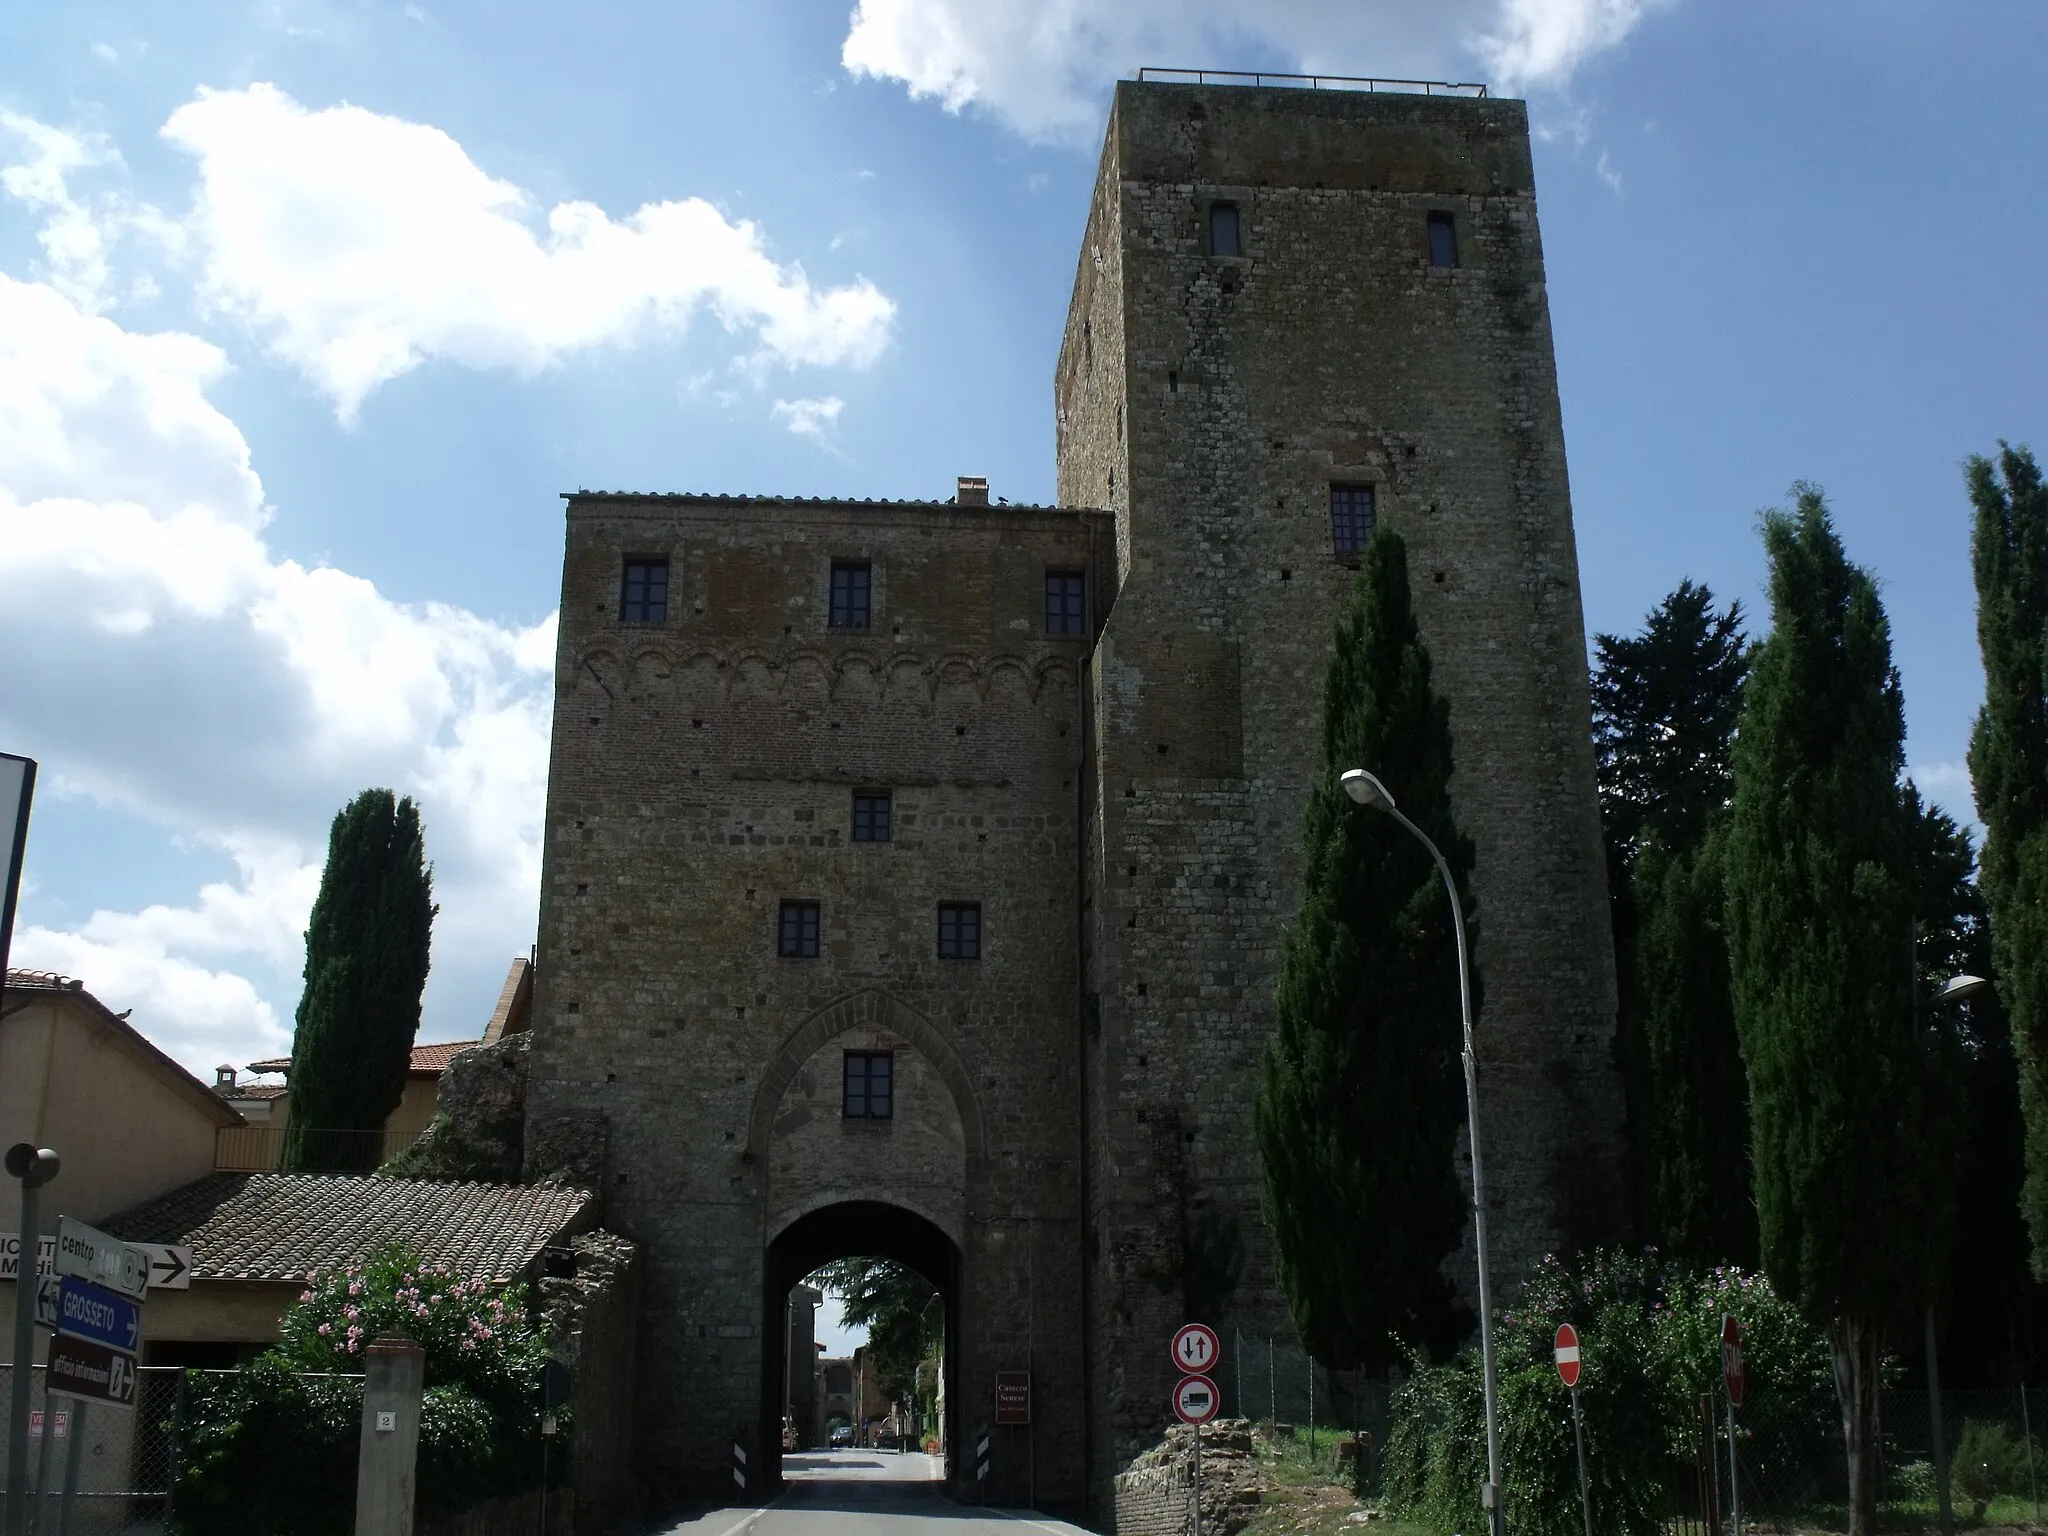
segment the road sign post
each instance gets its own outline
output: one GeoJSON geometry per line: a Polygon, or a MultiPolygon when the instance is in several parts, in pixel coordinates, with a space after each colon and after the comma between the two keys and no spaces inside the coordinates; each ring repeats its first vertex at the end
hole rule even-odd
{"type": "Polygon", "coordinates": [[[4,1160],[5,1172],[20,1182],[20,1217],[17,1247],[24,1260],[17,1264],[13,1352],[16,1368],[11,1372],[5,1517],[5,1536],[24,1536],[29,1516],[27,1438],[34,1331],[38,1288],[32,1284],[36,1267],[33,1256],[39,1251],[40,1187],[56,1176],[62,1163],[56,1151],[21,1142],[8,1148],[4,1160]]]}
{"type": "MultiPolygon", "coordinates": [[[[1175,1388],[1172,1405],[1176,1418],[1192,1427],[1194,1440],[1193,1510],[1191,1536],[1201,1536],[1201,1489],[1202,1425],[1214,1417],[1219,1408],[1220,1396],[1213,1381],[1205,1375],[1191,1374],[1182,1378],[1175,1388]]],[[[1175,1339],[1175,1357],[1180,1355],[1181,1335],[1175,1339]]],[[[1210,1358],[1214,1358],[1214,1335],[1210,1334],[1210,1358]]]]}
{"type": "Polygon", "coordinates": [[[1724,1314],[1721,1331],[1722,1370],[1727,1406],[1727,1431],[1730,1474],[1730,1504],[1732,1527],[1737,1536],[1741,1532],[1739,1477],[1735,1412],[1741,1405],[1746,1393],[1746,1366],[1742,1354],[1740,1324],[1733,1314],[1724,1314]]]}
{"type": "Polygon", "coordinates": [[[1590,1486],[1579,1387],[1582,1368],[1579,1338],[1574,1327],[1566,1322],[1557,1329],[1554,1340],[1555,1363],[1559,1377],[1569,1391],[1573,1415],[1575,1442],[1585,1536],[1594,1536],[1590,1508],[1590,1486]]]}

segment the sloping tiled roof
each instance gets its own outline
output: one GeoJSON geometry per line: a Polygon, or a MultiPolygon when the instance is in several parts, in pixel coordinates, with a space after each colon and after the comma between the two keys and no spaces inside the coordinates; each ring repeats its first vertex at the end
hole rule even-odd
{"type": "Polygon", "coordinates": [[[274,1100],[284,1096],[289,1090],[282,1084],[248,1083],[220,1090],[222,1097],[230,1102],[274,1100]]]}
{"type": "Polygon", "coordinates": [[[581,1217],[593,1199],[587,1192],[561,1185],[496,1185],[434,1182],[382,1177],[290,1174],[213,1174],[101,1223],[107,1231],[128,1241],[190,1246],[196,1277],[286,1281],[343,1265],[395,1240],[409,1244],[427,1261],[448,1263],[466,1275],[502,1283],[514,1279],[581,1217]]]}
{"type": "MultiPolygon", "coordinates": [[[[440,1075],[454,1055],[479,1043],[476,1039],[412,1046],[409,1072],[413,1075],[440,1075]]],[[[291,1057],[255,1060],[247,1064],[248,1071],[258,1073],[288,1073],[291,1065],[291,1057]]]]}

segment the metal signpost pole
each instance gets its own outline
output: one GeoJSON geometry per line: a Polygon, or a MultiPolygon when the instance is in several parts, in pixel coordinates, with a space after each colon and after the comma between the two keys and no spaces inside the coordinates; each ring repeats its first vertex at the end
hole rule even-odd
{"type": "MultiPolygon", "coordinates": [[[[85,1399],[71,1400],[68,1431],[69,1438],[63,1487],[60,1506],[57,1536],[70,1536],[73,1503],[79,1476],[88,1403],[85,1399]]],[[[46,1427],[51,1416],[46,1412],[46,1427]]]]}
{"type": "Polygon", "coordinates": [[[1194,1426],[1194,1500],[1191,1536],[1201,1536],[1202,1498],[1202,1425],[1198,1421],[1194,1426]]]}
{"type": "Polygon", "coordinates": [[[40,1247],[40,1187],[56,1176],[61,1165],[56,1151],[36,1148],[30,1143],[17,1143],[5,1153],[5,1171],[21,1183],[16,1279],[16,1304],[11,1381],[5,1536],[25,1536],[29,1511],[27,1438],[40,1247]]]}
{"type": "Polygon", "coordinates": [[[1729,1499],[1732,1536],[1741,1536],[1739,1470],[1735,1413],[1746,1394],[1746,1370],[1742,1356],[1739,1320],[1732,1314],[1724,1314],[1721,1335],[1722,1360],[1726,1414],[1730,1482],[1729,1499]]]}
{"type": "Polygon", "coordinates": [[[1572,1405],[1578,1468],[1585,1536],[1593,1536],[1593,1526],[1590,1507],[1590,1488],[1579,1390],[1575,1385],[1570,1391],[1572,1405]]]}

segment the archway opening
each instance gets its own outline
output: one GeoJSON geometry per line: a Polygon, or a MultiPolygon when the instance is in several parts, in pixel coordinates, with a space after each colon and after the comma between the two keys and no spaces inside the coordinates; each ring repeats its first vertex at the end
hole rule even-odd
{"type": "MultiPolygon", "coordinates": [[[[781,1485],[783,1448],[792,1440],[809,1451],[820,1434],[819,1398],[812,1396],[812,1420],[807,1424],[790,1424],[792,1400],[806,1395],[799,1390],[816,1369],[816,1362],[791,1360],[790,1293],[825,1266],[849,1259],[883,1260],[902,1267],[930,1284],[942,1314],[939,1397],[943,1405],[936,1428],[943,1448],[945,1482],[951,1483],[958,1449],[960,1252],[953,1240],[933,1222],[904,1208],[878,1201],[849,1201],[823,1207],[795,1220],[769,1243],[765,1266],[762,1405],[758,1440],[772,1485],[781,1485]]],[[[907,1430],[921,1440],[925,1424],[905,1425],[899,1415],[887,1433],[899,1443],[886,1449],[908,1452],[900,1443],[907,1430]]],[[[849,1415],[854,1422],[870,1417],[856,1399],[849,1415]]],[[[869,1449],[878,1449],[870,1424],[869,1449]]],[[[824,1385],[811,1377],[812,1393],[824,1385]]]]}

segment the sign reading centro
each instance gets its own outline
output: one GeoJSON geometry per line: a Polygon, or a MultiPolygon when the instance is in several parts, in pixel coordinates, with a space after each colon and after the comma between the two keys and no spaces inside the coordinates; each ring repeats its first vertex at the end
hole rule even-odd
{"type": "Polygon", "coordinates": [[[57,1273],[89,1281],[140,1301],[144,1298],[149,1283],[150,1263],[148,1254],[69,1217],[59,1218],[55,1260],[57,1273]]]}

